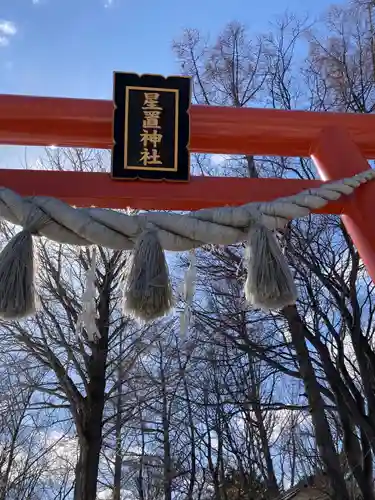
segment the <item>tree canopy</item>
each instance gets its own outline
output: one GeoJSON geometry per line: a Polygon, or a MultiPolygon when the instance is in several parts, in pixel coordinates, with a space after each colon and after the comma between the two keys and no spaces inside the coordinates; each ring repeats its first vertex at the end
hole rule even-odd
{"type": "MultiPolygon", "coordinates": [[[[339,216],[313,215],[291,223],[278,237],[294,274],[299,294],[298,304],[269,315],[244,304],[242,286],[247,274],[243,262],[244,245],[197,249],[197,290],[188,332],[181,336],[178,313],[142,326],[122,313],[121,287],[128,254],[99,248],[96,280],[99,341],[93,342],[76,328],[91,250],[58,245],[44,240],[38,241],[40,310],[34,318],[17,322],[1,321],[0,434],[0,500],[110,500],[274,500],[301,481],[313,476],[327,498],[375,500],[373,479],[375,443],[375,411],[374,286],[339,216]]],[[[375,3],[363,0],[331,8],[319,24],[287,14],[273,22],[267,33],[252,33],[238,22],[230,23],[213,39],[194,29],[186,29],[171,47],[182,73],[193,77],[195,104],[372,113],[375,106],[375,3]]],[[[314,179],[317,175],[314,165],[307,158],[236,156],[193,154],[193,171],[202,175],[314,179]]],[[[39,168],[91,171],[107,169],[107,152],[63,149],[47,150],[39,168]]],[[[182,254],[169,262],[176,288],[189,259],[182,254]]],[[[16,228],[2,224],[2,236],[4,243],[16,228]]]]}

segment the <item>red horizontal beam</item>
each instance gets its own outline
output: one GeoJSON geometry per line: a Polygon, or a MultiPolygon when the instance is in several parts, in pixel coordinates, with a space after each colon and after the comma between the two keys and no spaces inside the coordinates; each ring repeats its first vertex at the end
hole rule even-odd
{"type": "MultiPolygon", "coordinates": [[[[0,169],[0,185],[11,189],[23,196],[47,196],[59,198],[69,204],[81,207],[93,206],[106,208],[125,209],[129,207],[137,209],[152,210],[180,210],[184,211],[229,205],[236,206],[250,202],[270,201],[278,197],[293,195],[305,189],[321,186],[322,181],[306,180],[259,179],[207,177],[193,177],[190,183],[180,183],[121,181],[113,181],[109,174],[65,171],[48,171],[0,169]]],[[[317,213],[344,213],[344,202],[330,202],[324,209],[316,210],[317,213]]]]}
{"type": "MultiPolygon", "coordinates": [[[[375,159],[375,114],[330,113],[260,109],[201,106],[193,105],[191,109],[191,152],[293,156],[309,156],[312,143],[317,139],[322,129],[331,126],[338,126],[346,128],[366,159],[375,159]]],[[[0,95],[0,144],[47,146],[54,145],[71,147],[110,148],[112,144],[112,116],[113,106],[111,101],[97,100],[35,97],[9,95],[0,95]]]]}

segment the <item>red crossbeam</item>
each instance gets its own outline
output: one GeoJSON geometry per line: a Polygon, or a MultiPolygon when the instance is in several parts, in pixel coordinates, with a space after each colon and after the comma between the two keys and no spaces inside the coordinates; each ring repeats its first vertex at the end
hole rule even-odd
{"type": "MultiPolygon", "coordinates": [[[[193,105],[191,109],[191,151],[195,152],[289,156],[309,156],[311,146],[319,136],[322,129],[331,126],[345,127],[365,158],[375,158],[375,115],[365,114],[330,113],[244,108],[218,107],[193,105]]],[[[99,100],[36,97],[9,95],[0,95],[0,144],[49,146],[53,145],[98,148],[110,148],[112,143],[112,119],[113,105],[111,101],[99,100]]]]}
{"type": "MultiPolygon", "coordinates": [[[[288,156],[312,156],[324,179],[335,179],[352,175],[368,168],[367,159],[375,159],[375,114],[320,113],[263,109],[243,109],[223,107],[191,106],[191,152],[288,156]]],[[[278,197],[292,195],[306,188],[320,185],[317,181],[196,177],[187,184],[136,182],[114,182],[108,174],[92,173],[1,170],[0,185],[8,187],[25,196],[39,195],[54,196],[76,206],[96,206],[114,208],[132,207],[142,209],[173,210],[191,210],[207,207],[242,204],[251,201],[268,201],[278,197]]],[[[112,141],[112,118],[113,106],[111,101],[13,96],[0,96],[0,144],[47,146],[52,145],[72,147],[110,148],[112,141]]],[[[355,195],[336,203],[329,203],[321,213],[345,213],[343,220],[365,263],[371,277],[375,282],[375,234],[372,221],[375,186],[371,183],[356,190],[355,195]]]]}

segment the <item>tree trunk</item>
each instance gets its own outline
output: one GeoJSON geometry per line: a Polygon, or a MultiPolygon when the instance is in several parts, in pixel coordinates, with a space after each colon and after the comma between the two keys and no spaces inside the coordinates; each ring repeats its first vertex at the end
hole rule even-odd
{"type": "Polygon", "coordinates": [[[116,418],[116,430],[115,428],[116,437],[114,478],[113,495],[113,500],[121,500],[121,490],[122,468],[123,459],[122,448],[122,425],[123,427],[122,418],[122,396],[123,386],[122,381],[124,380],[123,365],[122,361],[123,357],[123,331],[120,329],[119,340],[119,358],[118,377],[117,381],[118,385],[117,389],[116,418]]]}
{"type": "Polygon", "coordinates": [[[30,401],[30,397],[27,397],[26,403],[16,424],[15,428],[12,433],[10,446],[8,451],[7,460],[7,464],[4,472],[1,476],[0,489],[0,500],[6,500],[8,492],[8,488],[9,480],[11,475],[12,467],[14,466],[16,450],[17,440],[21,431],[21,427],[25,416],[27,405],[30,401]]]}
{"type": "Polygon", "coordinates": [[[78,462],[76,468],[76,480],[74,494],[74,500],[96,500],[97,496],[97,482],[101,444],[101,438],[97,439],[97,438],[92,437],[90,438],[80,440],[80,453],[78,462]]]}
{"type": "Polygon", "coordinates": [[[215,497],[214,495],[215,500],[222,500],[222,495],[221,495],[219,475],[217,463],[215,466],[213,459],[213,449],[211,437],[211,432],[212,426],[210,425],[208,412],[209,406],[209,401],[208,392],[207,388],[203,388],[204,398],[204,417],[205,431],[207,434],[207,457],[208,469],[210,473],[211,478],[210,478],[214,489],[215,497]]]}
{"type": "Polygon", "coordinates": [[[262,408],[259,393],[260,383],[257,379],[255,371],[251,357],[248,354],[248,359],[249,373],[251,382],[250,399],[252,403],[251,407],[254,412],[256,421],[256,425],[260,441],[260,452],[263,456],[261,457],[262,463],[264,460],[264,466],[261,467],[267,487],[267,498],[272,499],[277,498],[280,494],[272,459],[269,440],[262,412],[262,408]]]}
{"type": "Polygon", "coordinates": [[[189,387],[186,377],[185,368],[187,366],[182,365],[180,357],[180,353],[178,351],[179,369],[181,370],[185,397],[186,401],[187,419],[187,423],[190,435],[190,472],[189,485],[188,490],[186,496],[186,500],[194,500],[194,491],[196,480],[196,472],[197,466],[196,459],[197,461],[195,430],[194,419],[189,387]]]}
{"type": "Polygon", "coordinates": [[[163,436],[164,460],[163,459],[164,465],[163,479],[164,487],[164,500],[172,500],[172,472],[171,449],[170,437],[169,433],[170,423],[168,412],[168,403],[166,382],[165,378],[164,369],[161,365],[160,375],[161,379],[162,395],[162,401],[163,405],[162,414],[163,436]]]}
{"type": "Polygon", "coordinates": [[[333,495],[332,498],[336,500],[349,500],[349,495],[341,468],[339,458],[336,452],[330,428],[325,414],[324,401],[321,395],[307,346],[305,342],[304,326],[295,306],[289,306],[283,309],[283,313],[288,323],[299,366],[299,368],[304,384],[309,403],[313,425],[314,425],[316,441],[321,459],[325,467],[331,483],[333,495]]]}
{"type": "MultiPolygon", "coordinates": [[[[350,468],[364,499],[369,500],[375,500],[375,496],[372,481],[372,467],[370,473],[364,469],[365,462],[367,457],[363,455],[356,433],[356,429],[352,425],[349,418],[348,419],[342,410],[341,415],[341,420],[343,429],[344,439],[343,438],[345,452],[347,457],[350,468]]],[[[371,448],[367,447],[371,460],[371,448]]]]}
{"type": "Polygon", "coordinates": [[[98,320],[97,324],[100,338],[97,342],[92,342],[90,346],[92,351],[88,365],[88,380],[87,395],[85,399],[82,414],[78,418],[77,427],[80,448],[79,459],[76,469],[76,481],[74,493],[74,500],[97,500],[97,484],[99,469],[100,454],[102,445],[102,422],[105,400],[106,366],[108,351],[108,329],[110,321],[110,288],[113,277],[111,272],[107,272],[99,289],[100,295],[98,307],[98,320]]]}

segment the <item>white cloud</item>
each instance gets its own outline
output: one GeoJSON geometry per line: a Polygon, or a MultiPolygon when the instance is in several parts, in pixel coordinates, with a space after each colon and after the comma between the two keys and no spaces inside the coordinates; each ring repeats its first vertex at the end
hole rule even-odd
{"type": "Polygon", "coordinates": [[[71,474],[73,474],[75,465],[78,457],[78,446],[77,439],[58,431],[51,431],[45,436],[42,435],[42,441],[46,448],[50,449],[51,457],[51,465],[49,469],[45,471],[46,476],[56,475],[61,472],[69,470],[71,474]]]}
{"type": "Polygon", "coordinates": [[[111,500],[111,499],[113,496],[113,490],[111,489],[108,489],[98,492],[97,496],[98,500],[111,500]]]}
{"type": "MultiPolygon", "coordinates": [[[[97,497],[98,500],[111,500],[113,497],[113,490],[111,489],[104,489],[106,490],[99,491],[97,497]]],[[[134,497],[131,491],[127,490],[121,490],[121,498],[124,500],[132,500],[134,497]]]]}
{"type": "Polygon", "coordinates": [[[0,47],[4,47],[10,44],[10,38],[16,35],[17,31],[17,27],[16,26],[13,22],[5,20],[0,20],[0,47]]]}
{"type": "Polygon", "coordinates": [[[105,8],[108,8],[112,6],[113,4],[113,0],[105,0],[104,5],[105,8]]]}
{"type": "Polygon", "coordinates": [[[4,35],[8,36],[12,36],[16,34],[17,33],[17,29],[14,23],[10,21],[2,20],[0,20],[0,32],[4,35]]]}

